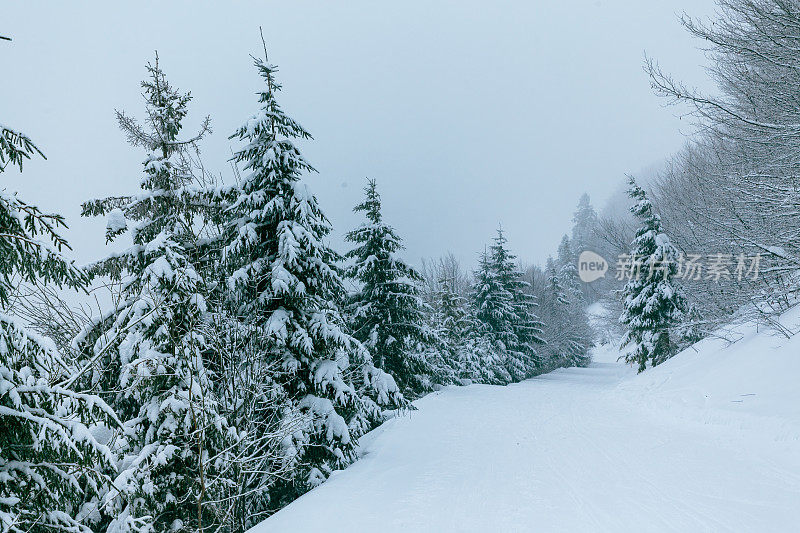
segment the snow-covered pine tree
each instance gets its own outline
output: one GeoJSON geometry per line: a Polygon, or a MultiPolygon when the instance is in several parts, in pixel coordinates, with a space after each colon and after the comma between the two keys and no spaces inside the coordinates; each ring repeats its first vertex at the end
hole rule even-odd
{"type": "MultiPolygon", "coordinates": [[[[478,269],[474,273],[474,284],[471,296],[476,310],[476,316],[495,345],[497,350],[504,355],[508,348],[515,345],[517,341],[512,325],[515,318],[512,294],[502,285],[496,273],[492,268],[489,253],[484,250],[479,259],[478,269]]],[[[512,380],[517,378],[517,373],[509,373],[512,380]]]]}
{"type": "Polygon", "coordinates": [[[477,383],[504,385],[513,381],[512,377],[506,368],[504,354],[498,351],[496,345],[492,340],[490,336],[486,335],[478,321],[473,319],[474,329],[470,329],[460,345],[456,346],[456,353],[455,366],[458,371],[458,375],[462,384],[477,383]]]}
{"type": "Polygon", "coordinates": [[[435,291],[428,294],[429,308],[427,315],[435,346],[430,364],[434,367],[440,383],[445,384],[451,384],[463,381],[466,368],[459,359],[460,351],[469,333],[472,320],[467,305],[467,300],[456,292],[453,280],[443,276],[438,280],[435,291]]]}
{"type": "MultiPolygon", "coordinates": [[[[52,341],[27,330],[21,320],[7,314],[9,302],[20,282],[53,283],[60,287],[85,288],[86,275],[72,263],[64,259],[59,252],[69,246],[56,230],[65,223],[60,215],[45,213],[4,190],[0,192],[0,531],[13,533],[57,531],[81,533],[90,531],[80,505],[87,499],[97,498],[106,479],[101,472],[112,464],[114,459],[108,448],[97,441],[90,428],[100,425],[112,425],[117,421],[111,409],[97,396],[80,392],[64,384],[75,370],[70,360],[60,354],[52,341]]],[[[21,172],[24,160],[40,152],[27,136],[0,124],[0,175],[9,166],[18,166],[21,172]]]]}
{"type": "Polygon", "coordinates": [[[557,265],[555,265],[565,297],[574,305],[585,306],[585,302],[577,267],[577,256],[579,252],[575,251],[574,245],[576,241],[571,239],[566,235],[564,235],[559,245],[557,253],[557,265]]]}
{"type": "Polygon", "coordinates": [[[501,229],[499,229],[489,253],[485,253],[481,258],[478,270],[475,274],[475,285],[473,291],[473,298],[477,311],[477,316],[486,326],[491,335],[505,355],[505,367],[515,382],[535,375],[541,362],[534,345],[544,343],[542,336],[542,325],[534,311],[536,304],[532,295],[525,291],[529,285],[522,276],[514,262],[515,257],[506,248],[507,241],[501,229]]]}
{"type": "Polygon", "coordinates": [[[425,281],[423,285],[423,298],[428,305],[427,322],[435,337],[429,360],[434,373],[442,384],[454,383],[467,384],[471,383],[506,384],[512,380],[503,364],[503,356],[487,332],[487,328],[476,316],[476,310],[468,296],[472,284],[468,275],[463,272],[455,256],[449,253],[432,262],[423,262],[422,274],[425,281]]]}
{"type": "Polygon", "coordinates": [[[575,258],[578,254],[573,247],[574,240],[570,240],[565,234],[559,247],[558,254],[558,273],[559,283],[563,292],[563,296],[567,303],[564,310],[569,329],[567,359],[567,366],[587,366],[591,360],[589,352],[595,341],[595,331],[590,323],[587,311],[586,285],[580,281],[577,266],[577,262],[575,258]]]}
{"type": "Polygon", "coordinates": [[[577,255],[581,252],[587,249],[591,249],[594,241],[594,237],[598,222],[596,213],[591,203],[589,195],[585,193],[579,199],[578,205],[573,217],[573,223],[571,243],[572,243],[573,261],[577,261],[577,255]]]}
{"type": "Polygon", "coordinates": [[[557,263],[552,257],[548,257],[545,268],[545,272],[547,277],[547,285],[551,299],[547,302],[550,306],[555,303],[567,304],[569,302],[566,291],[563,285],[563,278],[560,274],[560,270],[557,263]]]}
{"type": "Polygon", "coordinates": [[[224,256],[229,272],[227,281],[231,304],[242,321],[264,329],[264,359],[278,362],[284,374],[278,378],[288,397],[304,414],[296,430],[285,442],[285,461],[292,461],[293,475],[273,488],[270,506],[277,509],[324,481],[332,471],[343,467],[353,460],[355,440],[381,418],[380,409],[365,393],[370,392],[381,406],[403,406],[405,401],[392,377],[372,365],[368,351],[347,332],[340,306],[346,292],[336,263],[340,257],[323,242],[332,229],[315,197],[301,180],[302,173],[314,171],[293,142],[312,138],[303,127],[285,114],[275,98],[280,86],[275,79],[276,67],[256,58],[255,65],[266,86],[258,94],[259,110],[232,135],[246,143],[233,157],[245,173],[228,210],[224,256]]]}
{"type": "Polygon", "coordinates": [[[359,285],[359,290],[351,296],[347,306],[354,336],[369,349],[376,366],[394,376],[405,395],[417,396],[429,389],[432,369],[425,357],[427,351],[423,348],[433,341],[432,334],[426,325],[425,316],[427,305],[422,301],[419,288],[422,278],[418,272],[398,257],[397,252],[403,248],[402,241],[393,228],[383,221],[381,199],[374,179],[369,179],[364,189],[365,198],[353,211],[365,213],[366,221],[346,235],[345,239],[356,246],[345,255],[354,262],[346,271],[347,276],[359,285]]]}
{"type": "Polygon", "coordinates": [[[191,96],[179,92],[169,84],[157,61],[147,65],[148,79],[142,83],[148,116],[144,125],[119,111],[118,123],[132,145],[146,150],[140,194],[91,201],[83,204],[83,216],[108,215],[107,240],[112,240],[130,228],[134,245],[90,266],[91,275],[121,279],[122,287],[118,306],[75,340],[86,355],[89,385],[107,393],[108,400],[124,421],[126,431],[116,436],[119,473],[102,504],[110,519],[108,532],[143,531],[193,531],[216,526],[225,510],[216,497],[225,489],[225,479],[217,474],[224,466],[231,433],[220,411],[212,380],[213,354],[206,339],[210,321],[205,300],[209,290],[198,266],[200,252],[195,224],[207,199],[204,190],[192,186],[190,174],[183,163],[182,150],[195,144],[210,129],[207,118],[197,136],[187,140],[178,138],[191,96]]]}
{"type": "Polygon", "coordinates": [[[634,345],[626,357],[626,362],[638,364],[638,372],[645,370],[649,361],[654,366],[663,362],[676,353],[677,345],[670,333],[691,313],[681,289],[673,280],[677,272],[678,252],[662,229],[660,217],[655,212],[643,189],[630,177],[628,194],[635,203],[630,209],[631,213],[640,219],[644,225],[637,231],[629,256],[641,264],[641,269],[633,274],[622,290],[623,310],[619,322],[628,327],[621,346],[634,345]]]}
{"type": "Polygon", "coordinates": [[[454,279],[443,278],[439,281],[438,288],[434,296],[433,309],[431,315],[432,327],[435,331],[437,360],[444,369],[437,372],[449,379],[442,382],[457,381],[463,384],[475,383],[504,384],[510,382],[511,378],[503,365],[502,359],[486,336],[468,299],[460,295],[454,286],[454,279]]]}
{"type": "Polygon", "coordinates": [[[544,364],[547,369],[554,369],[565,365],[566,360],[565,347],[569,326],[565,323],[564,311],[569,302],[564,289],[556,262],[552,257],[548,257],[543,272],[545,280],[544,286],[540,291],[540,316],[545,325],[545,337],[547,344],[545,351],[546,355],[544,364]]]}
{"type": "MultiPolygon", "coordinates": [[[[591,203],[589,195],[585,193],[580,198],[573,219],[572,236],[570,242],[572,256],[569,262],[573,264],[577,264],[579,254],[584,251],[589,250],[597,252],[599,247],[599,242],[597,237],[598,221],[598,216],[591,203]]],[[[597,300],[604,291],[606,280],[599,280],[595,284],[577,284],[585,301],[590,303],[597,300]]],[[[558,257],[562,264],[566,264],[565,258],[558,257]]]]}
{"type": "Polygon", "coordinates": [[[548,259],[546,267],[547,285],[545,292],[546,298],[542,305],[543,310],[542,317],[546,324],[545,335],[551,357],[550,364],[556,367],[584,366],[590,362],[589,352],[593,339],[593,332],[588,320],[582,293],[578,284],[577,272],[569,248],[569,239],[565,236],[559,248],[558,260],[548,259]],[[568,260],[566,264],[562,263],[562,257],[568,260]]]}

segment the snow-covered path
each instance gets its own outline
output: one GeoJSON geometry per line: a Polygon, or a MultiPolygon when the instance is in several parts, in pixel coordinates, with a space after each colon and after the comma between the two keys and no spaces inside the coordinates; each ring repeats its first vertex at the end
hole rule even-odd
{"type": "MultiPolygon", "coordinates": [[[[599,352],[590,368],[561,370],[516,385],[452,387],[419,400],[419,410],[388,423],[363,439],[364,458],[256,527],[252,533],[339,531],[361,532],[480,531],[794,531],[800,529],[800,428],[796,405],[783,407],[791,416],[764,415],[762,396],[777,402],[774,380],[750,380],[746,375],[753,354],[738,356],[732,350],[709,346],[702,361],[696,354],[684,354],[639,377],[628,367],[615,361],[617,352],[599,352]],[[743,370],[727,381],[698,386],[695,379],[722,363],[740,365],[743,370]]],[[[800,376],[800,342],[781,347],[777,392],[795,390],[800,376]]],[[[770,348],[768,338],[757,351],[770,348]]]]}

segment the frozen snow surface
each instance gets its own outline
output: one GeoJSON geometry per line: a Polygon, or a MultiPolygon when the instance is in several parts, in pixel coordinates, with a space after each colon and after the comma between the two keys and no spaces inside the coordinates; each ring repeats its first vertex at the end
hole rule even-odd
{"type": "MultiPolygon", "coordinates": [[[[597,348],[590,368],[561,370],[507,387],[477,385],[447,388],[417,401],[419,410],[385,424],[361,440],[362,459],[254,528],[250,533],[342,531],[355,532],[568,531],[585,532],[608,531],[798,531],[800,527],[800,334],[790,339],[752,326],[738,326],[725,334],[737,342],[708,338],[656,368],[640,374],[616,360],[620,352],[608,345],[597,348]]],[[[782,317],[785,325],[800,326],[800,311],[795,310],[782,317]]]]}

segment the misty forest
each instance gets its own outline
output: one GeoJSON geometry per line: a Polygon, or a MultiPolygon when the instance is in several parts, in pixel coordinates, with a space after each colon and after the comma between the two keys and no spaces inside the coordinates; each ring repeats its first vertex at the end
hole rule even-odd
{"type": "MultiPolygon", "coordinates": [[[[67,178],[45,184],[24,180],[31,167],[56,176],[61,171],[24,122],[0,120],[0,178],[20,175],[25,188],[0,184],[0,532],[93,533],[328,531],[791,531],[800,526],[800,307],[800,3],[796,0],[717,0],[713,16],[672,19],[704,52],[709,90],[698,89],[648,54],[638,63],[648,95],[692,127],[681,148],[647,170],[619,174],[598,205],[585,193],[568,191],[571,223],[561,227],[529,210],[530,231],[558,233],[548,257],[533,258],[499,216],[485,234],[470,234],[471,255],[466,258],[437,241],[438,255],[419,260],[405,248],[426,234],[407,235],[383,176],[349,176],[359,191],[349,227],[333,224],[311,178],[326,179],[325,161],[312,160],[315,120],[282,84],[281,57],[270,48],[269,25],[241,28],[253,44],[234,60],[248,60],[254,83],[227,97],[247,103],[249,114],[232,117],[204,116],[202,100],[169,68],[176,63],[162,50],[122,67],[141,77],[139,104],[99,110],[115,118],[118,128],[93,133],[125,147],[140,164],[120,163],[106,175],[111,194],[84,198],[79,214],[106,228],[97,237],[108,245],[90,262],[79,261],[67,238],[72,220],[39,204],[29,191],[72,186],[67,178]],[[228,158],[203,151],[210,137],[229,146],[228,158]],[[220,121],[240,124],[227,132],[216,126],[220,121]]],[[[0,11],[0,58],[14,56],[19,39],[0,11]]],[[[444,195],[435,217],[467,216],[444,195]]],[[[18,84],[26,78],[3,65],[4,82],[18,84]]],[[[557,177],[526,177],[545,189],[557,177]]],[[[350,139],[351,157],[359,158],[360,139],[350,139]]],[[[91,150],[73,156],[92,166],[91,150]]],[[[495,187],[497,176],[484,175],[483,187],[495,187]]],[[[2,99],[0,113],[21,103],[2,99]]]]}

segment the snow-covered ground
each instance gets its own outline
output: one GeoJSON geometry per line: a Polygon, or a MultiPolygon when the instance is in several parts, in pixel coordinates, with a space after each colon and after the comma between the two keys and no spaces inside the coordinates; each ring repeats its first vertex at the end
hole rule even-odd
{"type": "MultiPolygon", "coordinates": [[[[748,326],[734,330],[738,343],[707,339],[662,365],[637,376],[634,370],[616,361],[619,352],[608,346],[595,350],[595,361],[589,368],[560,370],[516,385],[451,387],[417,401],[419,410],[391,421],[362,439],[362,459],[253,529],[251,533],[342,531],[356,532],[479,531],[797,531],[800,526],[800,335],[789,340],[748,326]]],[[[792,325],[800,324],[800,311],[793,311],[783,318],[792,325]]]]}

